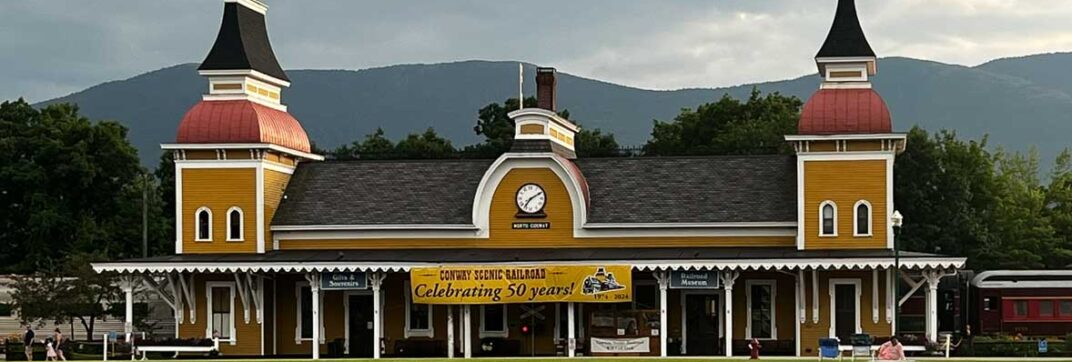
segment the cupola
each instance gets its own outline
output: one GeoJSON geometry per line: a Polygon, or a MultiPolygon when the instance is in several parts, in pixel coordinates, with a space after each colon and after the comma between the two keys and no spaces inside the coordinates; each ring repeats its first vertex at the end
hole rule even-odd
{"type": "Polygon", "coordinates": [[[872,134],[883,134],[892,132],[890,112],[881,96],[872,88],[870,77],[877,73],[876,55],[869,44],[860,25],[853,0],[839,0],[831,28],[815,59],[822,80],[819,89],[808,100],[802,110],[797,134],[806,135],[872,134]]]}
{"type": "Polygon", "coordinates": [[[198,69],[199,74],[207,78],[209,87],[201,102],[195,105],[186,113],[179,126],[176,141],[181,144],[249,144],[251,149],[266,144],[301,157],[311,151],[309,139],[300,122],[287,112],[287,108],[281,101],[283,88],[289,87],[290,81],[275,57],[268,36],[265,19],[268,7],[260,0],[225,0],[223,16],[217,37],[208,54],[198,69]]]}
{"type": "Polygon", "coordinates": [[[510,152],[522,153],[551,152],[570,159],[576,159],[575,142],[576,133],[580,131],[577,125],[557,114],[556,103],[556,68],[544,67],[539,67],[536,72],[537,94],[537,108],[524,108],[508,113],[515,123],[515,132],[514,141],[510,152]]]}

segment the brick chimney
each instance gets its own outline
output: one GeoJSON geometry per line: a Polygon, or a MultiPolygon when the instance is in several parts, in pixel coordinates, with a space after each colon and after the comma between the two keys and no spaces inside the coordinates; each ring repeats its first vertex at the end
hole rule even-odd
{"type": "Polygon", "coordinates": [[[537,97],[538,107],[549,111],[556,112],[556,69],[551,67],[538,67],[536,76],[537,90],[537,97]]]}

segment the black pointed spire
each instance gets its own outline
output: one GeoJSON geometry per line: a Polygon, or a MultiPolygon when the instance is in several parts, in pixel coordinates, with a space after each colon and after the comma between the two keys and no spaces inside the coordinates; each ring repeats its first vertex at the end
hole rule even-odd
{"type": "Polygon", "coordinates": [[[203,70],[255,70],[275,78],[289,82],[289,78],[280,66],[275,56],[268,38],[264,14],[248,7],[236,1],[229,1],[224,4],[224,14],[217,38],[208,55],[198,69],[203,70]]]}
{"type": "Polygon", "coordinates": [[[839,57],[875,57],[875,53],[870,46],[859,23],[855,6],[854,0],[839,0],[832,26],[816,58],[839,57]]]}

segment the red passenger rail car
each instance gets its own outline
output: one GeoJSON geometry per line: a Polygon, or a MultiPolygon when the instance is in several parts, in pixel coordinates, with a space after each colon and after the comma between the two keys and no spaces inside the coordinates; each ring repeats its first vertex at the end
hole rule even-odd
{"type": "Polygon", "coordinates": [[[977,334],[993,334],[1035,336],[1061,336],[1072,333],[1072,270],[1027,270],[1023,271],[988,271],[976,275],[972,281],[972,286],[976,291],[974,300],[978,321],[977,334]]]}

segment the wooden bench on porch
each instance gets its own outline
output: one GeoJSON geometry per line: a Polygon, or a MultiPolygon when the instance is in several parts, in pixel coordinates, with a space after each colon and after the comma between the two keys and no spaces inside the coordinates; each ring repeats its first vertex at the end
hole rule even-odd
{"type": "Polygon", "coordinates": [[[151,352],[156,353],[173,352],[176,358],[181,353],[210,353],[215,351],[219,351],[219,338],[212,338],[212,345],[204,346],[178,345],[136,346],[134,348],[134,355],[141,354],[141,360],[147,360],[147,353],[151,352]]]}

